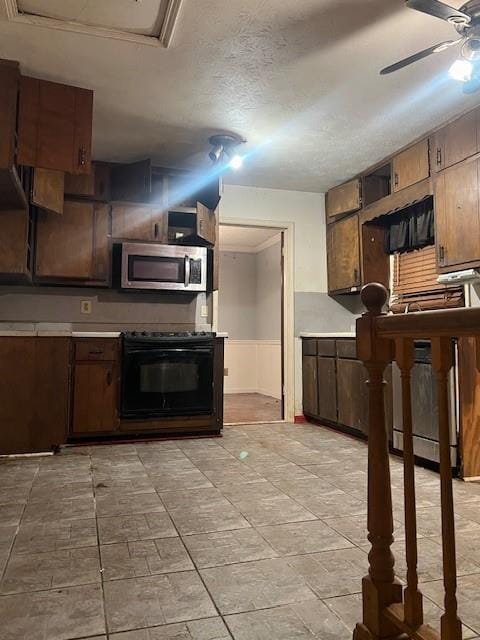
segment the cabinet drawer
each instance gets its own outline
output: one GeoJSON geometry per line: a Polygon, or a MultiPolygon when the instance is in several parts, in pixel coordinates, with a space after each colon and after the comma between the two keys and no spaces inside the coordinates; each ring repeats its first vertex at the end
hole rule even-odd
{"type": "Polygon", "coordinates": [[[117,360],[118,354],[118,339],[112,339],[94,338],[78,339],[75,342],[75,360],[80,361],[89,361],[94,360],[113,361],[117,360]]]}
{"type": "Polygon", "coordinates": [[[327,356],[335,357],[335,339],[317,339],[317,354],[320,356],[327,356]]]}
{"type": "Polygon", "coordinates": [[[356,349],[356,341],[353,339],[343,339],[339,339],[336,343],[336,347],[337,357],[342,358],[355,359],[357,358],[356,349]]]}
{"type": "Polygon", "coordinates": [[[305,339],[305,337],[302,341],[302,354],[305,356],[317,356],[317,339],[311,338],[305,339]]]}

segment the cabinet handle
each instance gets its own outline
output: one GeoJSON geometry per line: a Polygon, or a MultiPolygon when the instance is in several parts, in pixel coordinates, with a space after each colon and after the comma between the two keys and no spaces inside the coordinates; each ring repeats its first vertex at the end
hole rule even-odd
{"type": "Polygon", "coordinates": [[[94,355],[103,354],[104,352],[103,350],[99,349],[95,350],[91,350],[89,351],[89,355],[94,355]]]}
{"type": "Polygon", "coordinates": [[[394,176],[394,185],[397,186],[399,185],[399,177],[398,173],[395,173],[394,176]]]}
{"type": "Polygon", "coordinates": [[[358,281],[358,269],[355,268],[354,271],[354,278],[356,284],[358,281]]]}
{"type": "Polygon", "coordinates": [[[439,248],[439,259],[440,263],[443,263],[445,259],[445,249],[443,245],[442,244],[439,248]]]}
{"type": "Polygon", "coordinates": [[[107,384],[109,387],[112,383],[112,372],[110,368],[107,372],[107,384]]]}
{"type": "Polygon", "coordinates": [[[86,151],[84,147],[82,145],[79,149],[78,154],[78,163],[80,166],[84,166],[86,163],[86,151]]]}
{"type": "Polygon", "coordinates": [[[441,166],[442,162],[442,152],[441,148],[437,148],[436,155],[436,162],[437,166],[441,166]]]}
{"type": "Polygon", "coordinates": [[[154,233],[155,239],[158,239],[159,235],[159,227],[158,223],[155,223],[154,226],[154,233]]]}

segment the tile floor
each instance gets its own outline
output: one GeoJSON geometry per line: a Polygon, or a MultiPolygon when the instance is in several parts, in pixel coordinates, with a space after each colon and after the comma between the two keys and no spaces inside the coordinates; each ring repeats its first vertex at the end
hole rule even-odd
{"type": "MultiPolygon", "coordinates": [[[[361,578],[367,571],[366,516],[366,444],[317,426],[281,424],[227,428],[223,438],[157,442],[68,449],[58,456],[0,462],[0,631],[1,640],[228,640],[350,640],[353,626],[361,617],[361,578]]],[[[460,613],[465,624],[464,639],[480,637],[480,485],[455,482],[459,558],[458,571],[460,613]]],[[[418,468],[420,578],[425,596],[425,615],[430,623],[438,627],[442,597],[438,475],[418,468]]],[[[395,505],[397,570],[400,577],[405,578],[402,503],[402,468],[398,459],[392,459],[392,477],[395,505]]]]}
{"type": "Polygon", "coordinates": [[[237,394],[226,394],[224,398],[224,424],[265,423],[278,421],[282,421],[282,410],[280,400],[272,397],[257,393],[241,393],[237,394]]]}

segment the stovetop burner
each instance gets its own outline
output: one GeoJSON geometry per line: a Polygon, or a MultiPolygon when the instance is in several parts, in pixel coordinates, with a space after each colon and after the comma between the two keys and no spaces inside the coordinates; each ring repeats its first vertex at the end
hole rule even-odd
{"type": "Polygon", "coordinates": [[[126,331],[121,334],[123,338],[140,338],[159,339],[198,338],[213,338],[216,334],[211,332],[201,331],[192,331],[170,332],[148,331],[145,330],[141,331],[126,331]]]}

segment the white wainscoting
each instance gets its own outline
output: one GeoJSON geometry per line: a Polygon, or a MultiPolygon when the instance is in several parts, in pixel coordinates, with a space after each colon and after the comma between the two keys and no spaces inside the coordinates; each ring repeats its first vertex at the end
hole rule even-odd
{"type": "Polygon", "coordinates": [[[274,340],[270,341],[262,340],[235,340],[227,339],[225,343],[225,367],[229,372],[225,379],[225,393],[229,394],[238,393],[259,393],[277,398],[281,398],[281,342],[274,340]]]}

